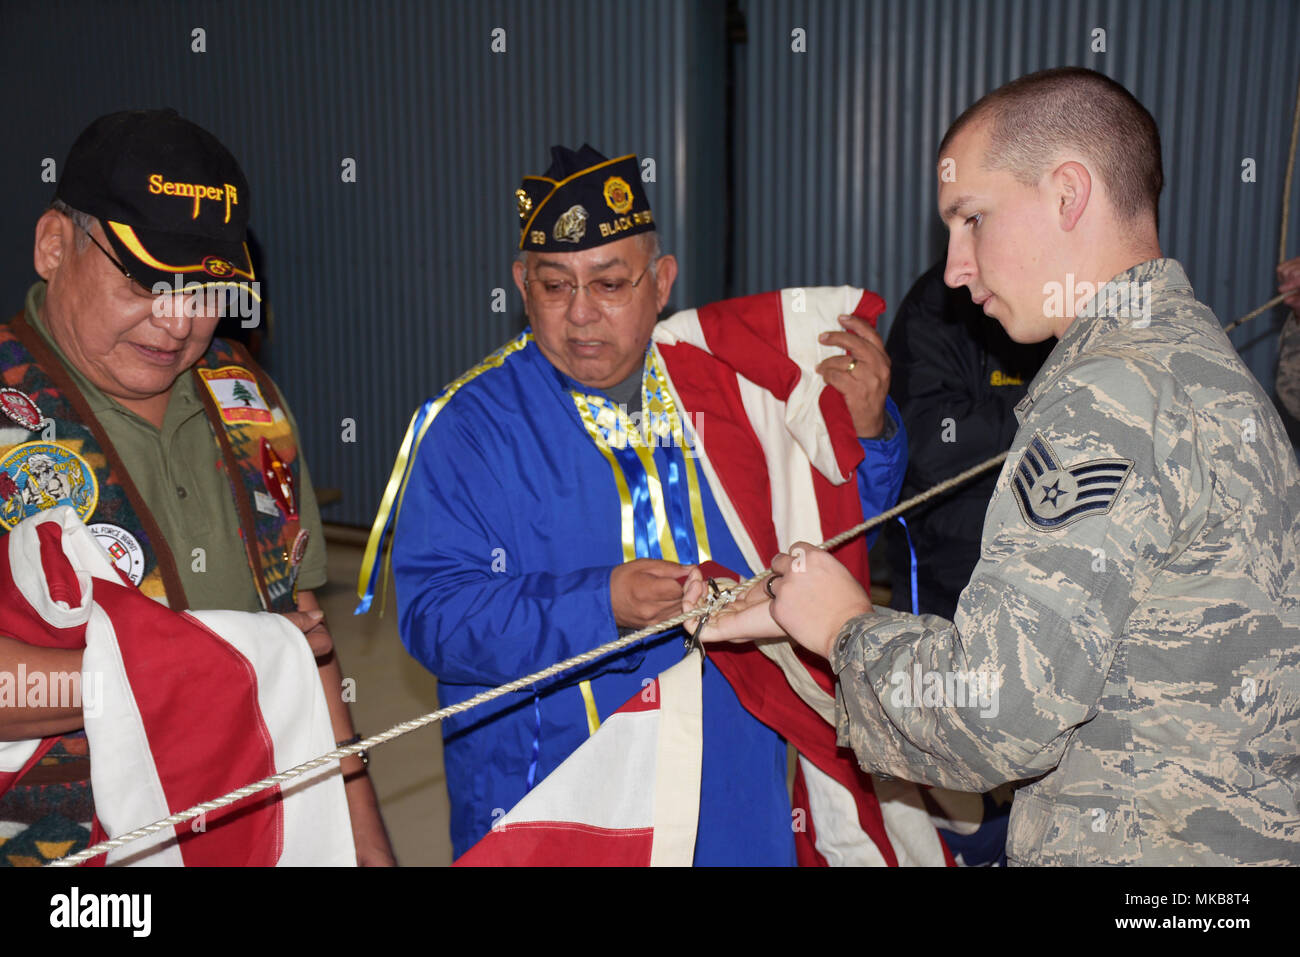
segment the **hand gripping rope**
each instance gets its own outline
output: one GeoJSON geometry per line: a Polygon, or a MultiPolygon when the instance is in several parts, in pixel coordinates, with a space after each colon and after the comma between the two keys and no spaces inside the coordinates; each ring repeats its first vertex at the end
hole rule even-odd
{"type": "MultiPolygon", "coordinates": [[[[743,593],[772,574],[768,567],[728,591],[718,592],[700,607],[670,618],[506,684],[481,693],[465,701],[401,723],[357,743],[341,747],[289,769],[91,847],[77,853],[51,862],[48,866],[68,867],[78,865],[96,856],[239,801],[244,798],[279,785],[335,761],[382,744],[419,729],[600,658],[693,619],[715,615],[743,593]]],[[[819,548],[829,550],[997,466],[1005,460],[1007,453],[1001,453],[862,523],[827,540],[819,548]]],[[[1283,201],[1278,263],[1285,262],[1290,199],[1300,125],[1300,87],[1298,83],[1283,201]]],[[[1277,296],[1223,328],[1226,333],[1283,302],[1283,295],[1277,296]]]]}
{"type": "MultiPolygon", "coordinates": [[[[504,695],[528,688],[536,683],[615,652],[695,618],[715,614],[740,595],[772,574],[772,570],[767,568],[742,582],[733,590],[720,592],[704,605],[654,624],[534,673],[481,693],[465,701],[395,725],[380,733],[353,744],[338,748],[316,758],[139,828],[52,862],[48,866],[68,867],[77,865],[116,848],[229,805],[363,750],[368,750],[448,717],[465,712],[504,695]]],[[[1007,458],[1004,452],[936,485],[930,489],[831,538],[819,547],[829,550],[999,465],[1007,458]]]]}

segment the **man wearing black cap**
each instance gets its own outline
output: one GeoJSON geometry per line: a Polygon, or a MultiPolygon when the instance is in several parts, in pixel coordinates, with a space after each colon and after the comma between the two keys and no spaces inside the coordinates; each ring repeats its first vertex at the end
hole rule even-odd
{"type": "MultiPolygon", "coordinates": [[[[608,159],[586,145],[576,152],[556,146],[546,175],[526,177],[514,195],[521,241],[513,275],[532,325],[417,411],[408,438],[412,459],[408,475],[399,459],[390,500],[399,503],[392,557],[403,642],[438,677],[440,702],[447,706],[677,613],[685,574],[709,557],[729,568],[747,567],[721,515],[714,492],[686,443],[683,419],[701,411],[676,408],[652,332],[677,275],[676,259],[662,254],[634,155],[608,159]],[[628,442],[615,439],[644,431],[667,441],[628,442]]],[[[517,695],[496,700],[443,723],[454,853],[460,856],[609,717],[682,658],[681,632],[676,630],[517,695]]],[[[695,864],[794,864],[795,846],[786,777],[786,742],[747,712],[711,660],[703,674],[703,758],[695,864]]],[[[851,354],[827,361],[853,394],[847,401],[860,435],[874,437],[865,468],[894,473],[866,481],[883,499],[898,493],[903,441],[885,408],[888,376],[883,344],[850,328],[851,354]]],[[[363,572],[363,607],[372,593],[379,549],[392,514],[385,508],[376,520],[363,572]]]]}
{"type": "MultiPolygon", "coordinates": [[[[122,571],[144,594],[175,608],[281,612],[312,630],[335,733],[340,740],[354,736],[347,708],[339,693],[341,677],[312,589],[325,583],[325,555],[319,515],[292,416],[274,384],[239,346],[212,338],[219,316],[232,312],[255,321],[261,298],[246,244],[250,189],[234,157],[212,135],[170,110],[117,112],[92,122],[72,146],[52,206],[36,224],[34,263],[41,280],[29,290],[25,310],[0,327],[0,528],[6,531],[37,512],[58,505],[73,506],[122,571]],[[37,481],[52,469],[59,482],[37,481]]],[[[63,737],[0,798],[0,864],[39,863],[86,846],[91,811],[88,761],[80,708],[0,709],[0,741],[63,737]]],[[[386,863],[393,859],[363,762],[352,758],[343,764],[359,862],[386,863]]],[[[81,652],[39,649],[0,637],[0,667],[52,672],[79,672],[81,652]]]]}

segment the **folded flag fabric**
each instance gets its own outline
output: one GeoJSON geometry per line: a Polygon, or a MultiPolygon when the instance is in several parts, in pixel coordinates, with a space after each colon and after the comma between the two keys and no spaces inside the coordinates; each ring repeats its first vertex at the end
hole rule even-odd
{"type": "MultiPolygon", "coordinates": [[[[729,529],[751,569],[765,568],[776,553],[798,539],[818,543],[864,519],[856,477],[864,455],[842,396],[812,371],[819,362],[841,351],[817,342],[821,332],[841,330],[837,316],[851,313],[873,322],[885,306],[876,294],[849,287],[789,289],[719,303],[674,315],[657,326],[653,336],[676,406],[707,425],[693,435],[694,449],[729,529]]],[[[690,657],[660,677],[656,693],[636,696],[495,826],[458,864],[688,864],[698,819],[699,742],[690,740],[689,698],[675,692],[679,669],[699,669],[690,657]],[[695,804],[679,796],[694,789],[695,804]]],[[[828,668],[783,641],[708,647],[708,652],[748,710],[794,744],[799,752],[792,821],[801,865],[943,865],[953,863],[932,821],[920,787],[904,782],[881,782],[860,771],[851,752],[835,744],[833,677],[828,668]]],[[[859,537],[834,552],[864,585],[869,582],[866,545],[859,537]]]]}
{"type": "Polygon", "coordinates": [[[459,866],[644,866],[648,865],[689,866],[692,862],[698,818],[702,746],[701,657],[696,651],[662,674],[601,724],[600,729],[527,795],[455,864],[459,866]]]}
{"type": "MultiPolygon", "coordinates": [[[[301,632],[279,615],[220,611],[176,612],[150,600],[125,581],[72,508],[58,506],[23,521],[0,542],[0,633],[43,648],[85,648],[79,681],[97,822],[111,838],[333,750],[334,740],[316,664],[301,632]]],[[[336,763],[208,815],[110,851],[106,864],[259,866],[354,865],[355,855],[341,775],[336,763]]],[[[0,793],[36,763],[54,739],[0,743],[0,793]]]]}

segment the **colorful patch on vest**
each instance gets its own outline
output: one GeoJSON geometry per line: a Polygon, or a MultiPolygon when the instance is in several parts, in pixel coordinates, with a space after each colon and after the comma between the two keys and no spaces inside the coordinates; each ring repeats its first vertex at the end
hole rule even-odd
{"type": "Polygon", "coordinates": [[[1133,466],[1133,461],[1125,459],[1095,459],[1067,468],[1062,467],[1053,451],[1041,434],[1036,433],[1026,448],[1012,476],[1012,489],[1025,521],[1039,530],[1058,531],[1087,516],[1104,514],[1111,509],[1133,466]]]}
{"type": "Polygon", "coordinates": [[[13,388],[0,388],[0,411],[11,420],[29,431],[35,431],[39,429],[43,420],[43,416],[34,400],[24,392],[13,388]]]}
{"type": "Polygon", "coordinates": [[[88,528],[113,561],[116,567],[137,587],[142,583],[145,572],[145,556],[144,549],[134,535],[119,526],[108,523],[93,523],[88,528]]]}
{"type": "Polygon", "coordinates": [[[31,442],[14,447],[0,459],[0,524],[10,530],[25,519],[42,511],[61,505],[72,506],[83,521],[93,512],[98,502],[99,488],[93,469],[82,457],[69,449],[55,443],[31,442]]]}
{"type": "Polygon", "coordinates": [[[260,442],[261,465],[263,478],[267,491],[284,512],[287,519],[294,519],[298,518],[296,506],[294,476],[267,440],[263,438],[260,442]]]}
{"type": "Polygon", "coordinates": [[[290,563],[295,568],[301,564],[305,556],[310,534],[308,529],[300,529],[293,543],[290,554],[290,563]]]}
{"type": "Polygon", "coordinates": [[[253,493],[255,509],[260,513],[271,516],[278,516],[280,512],[273,498],[268,493],[254,489],[253,493]]]}
{"type": "Polygon", "coordinates": [[[271,424],[273,416],[252,372],[240,366],[224,366],[216,369],[196,369],[210,392],[224,422],[231,424],[271,424]]]}

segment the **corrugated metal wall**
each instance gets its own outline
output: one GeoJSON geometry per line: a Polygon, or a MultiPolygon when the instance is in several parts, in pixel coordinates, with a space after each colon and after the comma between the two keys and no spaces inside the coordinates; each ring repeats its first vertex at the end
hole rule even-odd
{"type": "MultiPolygon", "coordinates": [[[[554,141],[654,157],[658,176],[650,195],[667,247],[683,260],[675,304],[692,305],[722,296],[726,254],[734,259],[734,294],[793,284],[853,282],[877,288],[895,306],[910,283],[943,249],[930,172],[938,136],[962,108],[985,91],[1032,68],[1075,63],[1102,69],[1133,90],[1162,124],[1168,185],[1161,223],[1167,252],[1185,261],[1198,291],[1226,321],[1270,296],[1291,105],[1300,61],[1300,5],[1282,0],[1249,3],[903,2],[740,0],[748,41],[736,47],[735,116],[725,116],[725,3],[672,0],[631,4],[578,0],[226,2],[7,2],[0,13],[0,87],[7,95],[8,148],[0,156],[0,191],[9,226],[0,232],[0,296],[15,309],[31,279],[31,225],[53,191],[40,177],[43,158],[62,159],[76,134],[93,116],[129,106],[172,105],[217,134],[239,156],[253,185],[253,219],[277,322],[268,364],[296,410],[316,483],[344,488],[344,502],[325,513],[328,520],[367,525],[411,408],[517,330],[521,319],[508,273],[515,234],[512,193],[522,172],[542,172],[554,141]],[[736,148],[732,247],[727,250],[725,135],[730,128],[736,148]],[[1107,29],[1107,54],[1087,52],[1095,25],[1107,29]],[[1257,161],[1257,183],[1242,184],[1239,164],[1247,155],[1257,161]],[[793,28],[806,30],[807,54],[790,52],[793,28]],[[356,443],[340,442],[342,419],[356,420],[356,443]],[[507,289],[508,313],[491,311],[495,288],[507,289]],[[341,182],[340,163],[356,159],[356,183],[341,182]],[[191,52],[195,28],[205,30],[206,53],[191,52]],[[495,28],[505,29],[506,52],[491,52],[495,28]]],[[[1276,342],[1271,317],[1238,331],[1236,340],[1262,382],[1271,383],[1276,342]]],[[[1300,213],[1293,218],[1291,248],[1300,253],[1300,213]]]]}
{"type": "Polygon", "coordinates": [[[683,260],[674,300],[683,304],[721,296],[721,150],[690,151],[687,142],[721,140],[723,100],[721,6],[670,0],[645,4],[612,4],[591,0],[448,2],[329,2],[113,3],[46,0],[4,6],[0,53],[10,146],[0,160],[5,217],[2,294],[12,310],[31,281],[31,227],[54,189],[40,180],[41,158],[62,160],[77,133],[96,115],[127,107],[169,105],[213,131],[239,157],[252,186],[254,230],[262,246],[276,329],[267,364],[295,409],[316,484],[343,487],[345,500],[325,513],[327,520],[368,526],[411,410],[523,326],[509,268],[518,238],[513,195],[522,174],[544,172],[552,143],[591,144],[612,156],[631,151],[656,160],[656,182],[647,187],[666,248],[683,260]],[[356,183],[341,182],[342,159],[356,160],[356,183]],[[507,290],[508,313],[491,310],[496,288],[507,290]],[[356,443],[340,441],[345,417],[356,421],[356,443]],[[194,28],[205,29],[206,53],[191,52],[194,28]],[[493,30],[504,29],[505,53],[492,52],[493,30]],[[706,184],[707,195],[693,195],[692,183],[706,184]]]}
{"type": "MultiPolygon", "coordinates": [[[[1109,3],[1084,0],[919,0],[903,3],[886,0],[740,0],[749,39],[739,52],[739,141],[744,145],[738,175],[739,286],[743,292],[781,285],[852,283],[874,288],[896,307],[914,279],[944,253],[946,241],[935,208],[934,160],[939,141],[951,121],[979,96],[1019,75],[1052,66],[1079,65],[1102,71],[1130,89],[1153,114],[1161,129],[1166,185],[1160,208],[1163,252],[1182,261],[1198,295],[1226,323],[1274,295],[1282,193],[1300,57],[1300,4],[1287,0],[1231,3],[1166,0],[1109,3]],[[1093,29],[1105,29],[1106,53],[1092,53],[1093,29]],[[1241,182],[1244,158],[1256,160],[1256,182],[1241,182]],[[806,53],[792,52],[794,30],[803,29],[806,53]]],[[[1233,340],[1260,381],[1271,389],[1281,311],[1277,310],[1234,332],[1233,340]]],[[[1300,255],[1300,195],[1295,195],[1289,231],[1288,254],[1300,255]]]]}

